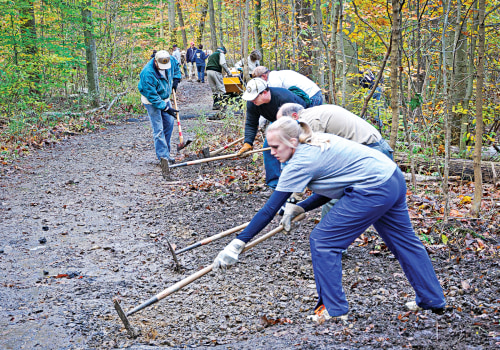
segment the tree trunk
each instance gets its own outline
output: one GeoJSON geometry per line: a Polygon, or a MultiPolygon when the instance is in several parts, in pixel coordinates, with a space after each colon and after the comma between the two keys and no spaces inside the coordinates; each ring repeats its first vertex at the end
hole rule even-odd
{"type": "Polygon", "coordinates": [[[392,0],[392,41],[391,62],[391,74],[390,78],[391,94],[391,104],[392,120],[390,138],[389,144],[394,150],[396,147],[399,125],[399,103],[398,80],[399,69],[398,65],[400,33],[401,32],[400,25],[400,15],[401,9],[399,0],[392,0]]]}
{"type": "Polygon", "coordinates": [[[88,87],[88,92],[92,102],[92,106],[98,107],[100,103],[99,89],[98,66],[95,39],[93,33],[93,25],[92,12],[88,9],[91,5],[91,1],[88,1],[81,10],[84,35],[86,58],[86,64],[88,87]]]}
{"type": "MultiPolygon", "coordinates": [[[[476,178],[475,171],[475,165],[474,160],[460,159],[451,158],[449,164],[449,176],[458,176],[465,181],[472,181],[476,178]]],[[[443,175],[443,168],[444,158],[437,157],[431,160],[424,160],[420,158],[414,158],[415,162],[416,173],[426,175],[438,172],[443,175]]],[[[500,174],[500,162],[481,161],[480,172],[483,182],[493,183],[496,174],[500,174]]],[[[396,162],[404,172],[410,170],[410,159],[406,153],[397,153],[394,158],[396,162]]]]}
{"type": "Polygon", "coordinates": [[[262,7],[261,0],[256,0],[254,1],[255,7],[255,14],[253,24],[254,22],[255,38],[255,43],[256,49],[260,51],[262,55],[262,62],[264,59],[264,54],[262,48],[262,41],[261,20],[261,15],[262,7]]]}
{"type": "Polygon", "coordinates": [[[175,0],[168,0],[168,13],[169,29],[170,39],[169,37],[170,42],[170,46],[177,43],[176,33],[175,28],[176,28],[175,13],[175,0]]]}
{"type": "MultiPolygon", "coordinates": [[[[160,34],[159,34],[161,39],[165,38],[164,37],[164,24],[163,15],[164,9],[163,0],[160,0],[159,5],[160,25],[159,23],[160,30],[160,34]]],[[[156,14],[156,11],[155,12],[156,14]]]]}
{"type": "Polygon", "coordinates": [[[245,7],[243,23],[243,41],[242,46],[243,64],[244,62],[243,69],[243,79],[246,80],[249,75],[249,70],[247,58],[249,53],[248,47],[249,35],[249,18],[250,0],[246,0],[245,3],[245,7]]]}
{"type": "MultiPolygon", "coordinates": [[[[211,32],[210,41],[214,51],[215,51],[218,45],[217,40],[216,29],[215,20],[215,16],[213,0],[208,0],[208,8],[209,14],[210,28],[211,32]]],[[[223,43],[220,44],[223,45],[223,43]]]]}
{"type": "Polygon", "coordinates": [[[475,217],[479,218],[482,198],[482,179],[481,164],[482,140],[484,127],[482,110],[483,106],[484,65],[485,43],[485,0],[478,0],[479,18],[478,45],[477,68],[476,97],[476,127],[474,151],[473,159],[474,165],[474,188],[474,198],[471,209],[471,214],[475,217]]]}
{"type": "Polygon", "coordinates": [[[37,47],[36,43],[37,39],[35,17],[34,1],[28,0],[27,2],[27,6],[21,6],[20,13],[21,24],[20,26],[22,42],[24,49],[23,51],[29,56],[35,55],[37,52],[37,47]]]}
{"type": "Polygon", "coordinates": [[[182,44],[183,46],[181,47],[185,48],[188,47],[187,35],[186,34],[185,25],[183,17],[182,9],[180,5],[180,1],[178,0],[176,1],[176,5],[177,15],[179,20],[179,24],[181,28],[182,44]]]}
{"type": "MultiPolygon", "coordinates": [[[[442,5],[447,7],[443,9],[445,14],[444,19],[442,35],[442,56],[443,60],[442,65],[443,90],[445,91],[445,95],[443,96],[446,108],[444,108],[443,118],[444,118],[445,143],[444,147],[445,151],[443,182],[442,185],[445,201],[443,219],[445,223],[447,222],[450,209],[448,180],[449,174],[450,152],[451,132],[451,114],[453,102],[452,103],[453,72],[448,69],[448,59],[453,57],[453,53],[450,54],[447,49],[448,47],[446,38],[448,33],[448,21],[451,4],[451,0],[449,0],[442,5]]],[[[450,62],[450,66],[453,66],[453,62],[450,62]]]]}
{"type": "MultiPolygon", "coordinates": [[[[205,3],[202,8],[201,11],[200,22],[198,28],[199,28],[198,33],[197,42],[201,43],[202,41],[203,36],[204,32],[204,28],[206,20],[206,16],[208,9],[208,3],[205,3]]],[[[214,51],[216,50],[217,46],[210,48],[214,51]]]]}

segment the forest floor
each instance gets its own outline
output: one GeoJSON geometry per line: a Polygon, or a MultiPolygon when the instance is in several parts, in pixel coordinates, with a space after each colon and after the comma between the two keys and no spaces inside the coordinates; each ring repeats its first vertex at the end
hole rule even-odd
{"type": "MultiPolygon", "coordinates": [[[[500,347],[500,286],[498,189],[485,187],[484,216],[481,220],[467,219],[465,195],[457,196],[457,219],[441,231],[430,210],[439,210],[438,190],[427,184],[409,194],[408,201],[416,231],[422,235],[450,307],[444,315],[437,315],[427,311],[411,312],[405,310],[405,303],[414,299],[414,294],[397,261],[373,230],[369,230],[349,248],[343,260],[344,286],[350,305],[349,323],[329,322],[317,325],[307,320],[316,303],[316,292],[309,248],[308,236],[321,214],[314,210],[289,234],[280,233],[241,256],[239,264],[222,276],[211,272],[157,303],[128,317],[140,334],[136,339],[129,337],[113,306],[112,298],[119,298],[124,309],[129,310],[212,262],[216,255],[234,236],[226,237],[178,256],[183,271],[176,273],[166,238],[179,249],[206,237],[248,222],[271,194],[263,185],[262,156],[228,160],[171,169],[175,181],[165,181],[155,156],[149,122],[145,112],[141,116],[124,114],[119,122],[95,133],[74,136],[0,168],[0,219],[2,223],[0,249],[0,349],[149,349],[172,348],[253,349],[492,349],[500,347]],[[440,241],[444,232],[447,236],[445,244],[440,241]]],[[[182,81],[179,92],[179,106],[181,110],[183,130],[186,138],[194,138],[196,130],[204,129],[206,140],[197,140],[179,153],[175,152],[178,136],[175,127],[172,147],[178,162],[194,156],[203,142],[216,135],[220,144],[210,144],[212,150],[238,137],[225,124],[190,118],[211,110],[211,98],[208,84],[182,81]]],[[[460,188],[470,196],[470,183],[460,188]]],[[[266,229],[278,227],[277,217],[266,229]]]]}

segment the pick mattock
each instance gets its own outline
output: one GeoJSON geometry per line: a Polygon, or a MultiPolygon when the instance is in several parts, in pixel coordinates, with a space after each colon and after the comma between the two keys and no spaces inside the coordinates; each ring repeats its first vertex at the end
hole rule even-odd
{"type": "MultiPolygon", "coordinates": [[[[129,316],[153,304],[178,291],[192,282],[213,270],[213,264],[210,265],[187,277],[168,288],[131,310],[125,313],[122,308],[117,298],[113,298],[114,306],[126,329],[130,336],[134,338],[138,336],[138,332],[133,328],[129,321],[127,316],[129,316]]],[[[283,226],[279,225],[278,227],[246,245],[243,252],[245,252],[260,243],[268,239],[283,230],[283,226]]],[[[292,220],[295,222],[305,218],[305,214],[301,214],[292,220]]]]}
{"type": "Polygon", "coordinates": [[[239,142],[243,141],[245,137],[242,137],[238,139],[218,149],[211,152],[210,152],[208,147],[206,147],[202,149],[202,153],[205,158],[213,157],[223,151],[239,142]]]}
{"type": "MultiPolygon", "coordinates": [[[[165,162],[162,167],[162,173],[163,177],[167,180],[172,180],[170,176],[170,169],[180,167],[194,165],[214,161],[226,159],[238,157],[238,152],[233,154],[223,155],[221,156],[196,160],[172,165],[169,165],[168,162],[165,162]]],[[[268,147],[257,150],[249,151],[244,153],[245,156],[248,155],[259,152],[269,151],[272,148],[268,147]]]]}
{"type": "MultiPolygon", "coordinates": [[[[182,134],[182,130],[180,122],[179,112],[176,112],[176,116],[178,125],[179,137],[179,143],[177,146],[177,151],[179,151],[184,148],[192,142],[193,141],[189,139],[184,143],[183,135],[182,134]]],[[[178,110],[177,106],[176,95],[175,90],[172,90],[173,95],[174,99],[174,107],[177,111],[178,110]]]]}
{"type": "Polygon", "coordinates": [[[177,271],[181,271],[181,266],[177,258],[177,256],[185,252],[204,245],[211,243],[211,242],[219,239],[241,230],[248,226],[249,222],[238,226],[219,233],[206,238],[202,240],[192,244],[176,252],[167,240],[167,242],[169,249],[172,254],[174,261],[176,265],[174,269],[177,271]]]}

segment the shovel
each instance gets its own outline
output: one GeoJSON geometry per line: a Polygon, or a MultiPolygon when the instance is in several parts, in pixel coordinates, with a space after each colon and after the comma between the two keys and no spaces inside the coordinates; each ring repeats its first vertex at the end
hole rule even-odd
{"type": "MultiPolygon", "coordinates": [[[[179,137],[179,143],[177,146],[177,151],[180,151],[192,142],[192,140],[188,139],[185,144],[182,133],[182,130],[180,122],[179,112],[177,112],[176,115],[178,125],[179,137]]],[[[177,111],[178,110],[177,106],[176,95],[175,90],[172,90],[173,95],[174,99],[174,107],[177,111]]]]}
{"type": "MultiPolygon", "coordinates": [[[[194,165],[214,161],[226,159],[238,157],[238,152],[233,154],[223,155],[221,156],[196,160],[172,165],[168,164],[168,162],[164,162],[161,167],[162,169],[162,174],[165,179],[171,181],[170,173],[170,169],[180,167],[194,165]]],[[[257,150],[249,151],[244,153],[245,156],[255,153],[260,152],[269,151],[272,149],[269,147],[264,148],[257,150]]]]}
{"type": "Polygon", "coordinates": [[[205,158],[213,157],[221,152],[234,145],[244,140],[244,137],[242,137],[212,152],[210,152],[208,147],[202,149],[202,153],[205,158]]]}
{"type": "MultiPolygon", "coordinates": [[[[213,263],[178,282],[170,287],[164,290],[148,300],[137,306],[128,312],[124,312],[117,297],[113,299],[114,306],[130,337],[135,338],[138,336],[138,332],[133,328],[128,319],[128,317],[170,295],[178,291],[187,285],[213,270],[213,263]]],[[[243,249],[242,254],[256,245],[268,239],[283,230],[283,226],[279,225],[278,227],[255,240],[246,244],[245,248],[243,249]]],[[[305,218],[305,214],[301,214],[292,220],[295,222],[305,218]]]]}

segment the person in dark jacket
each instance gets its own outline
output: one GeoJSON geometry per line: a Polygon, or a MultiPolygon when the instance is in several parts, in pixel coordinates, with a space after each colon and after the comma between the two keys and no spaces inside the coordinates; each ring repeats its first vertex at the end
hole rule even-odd
{"type": "MultiPolygon", "coordinates": [[[[238,154],[243,155],[244,153],[253,149],[253,142],[258,131],[260,115],[270,122],[276,121],[276,117],[280,107],[286,103],[296,103],[305,107],[305,103],[303,99],[286,89],[282,88],[269,87],[266,81],[260,78],[254,78],[248,82],[245,93],[241,97],[247,101],[247,112],[245,128],[245,138],[243,147],[239,150],[238,154]]],[[[268,151],[263,153],[266,176],[266,183],[269,187],[274,189],[277,185],[280,174],[280,165],[278,160],[268,151]]],[[[264,143],[263,147],[267,147],[267,138],[264,143]]]]}
{"type": "Polygon", "coordinates": [[[186,54],[186,58],[188,69],[188,80],[191,81],[195,78],[196,73],[196,69],[195,56],[196,48],[194,42],[190,42],[190,46],[187,50],[186,54]]]}
{"type": "Polygon", "coordinates": [[[170,99],[175,77],[180,77],[181,75],[178,63],[174,58],[169,55],[168,51],[162,50],[153,54],[152,58],[141,71],[138,87],[141,97],[141,101],[146,109],[151,122],[153,133],[155,151],[162,167],[169,165],[164,162],[174,162],[174,158],[170,154],[170,141],[174,125],[175,117],[178,110],[174,109],[171,104],[170,99]]]}
{"type": "Polygon", "coordinates": [[[203,46],[201,43],[195,53],[195,61],[197,69],[198,75],[198,82],[204,83],[205,82],[204,75],[205,77],[205,73],[206,59],[210,56],[205,52],[203,50],[203,46]]]}

